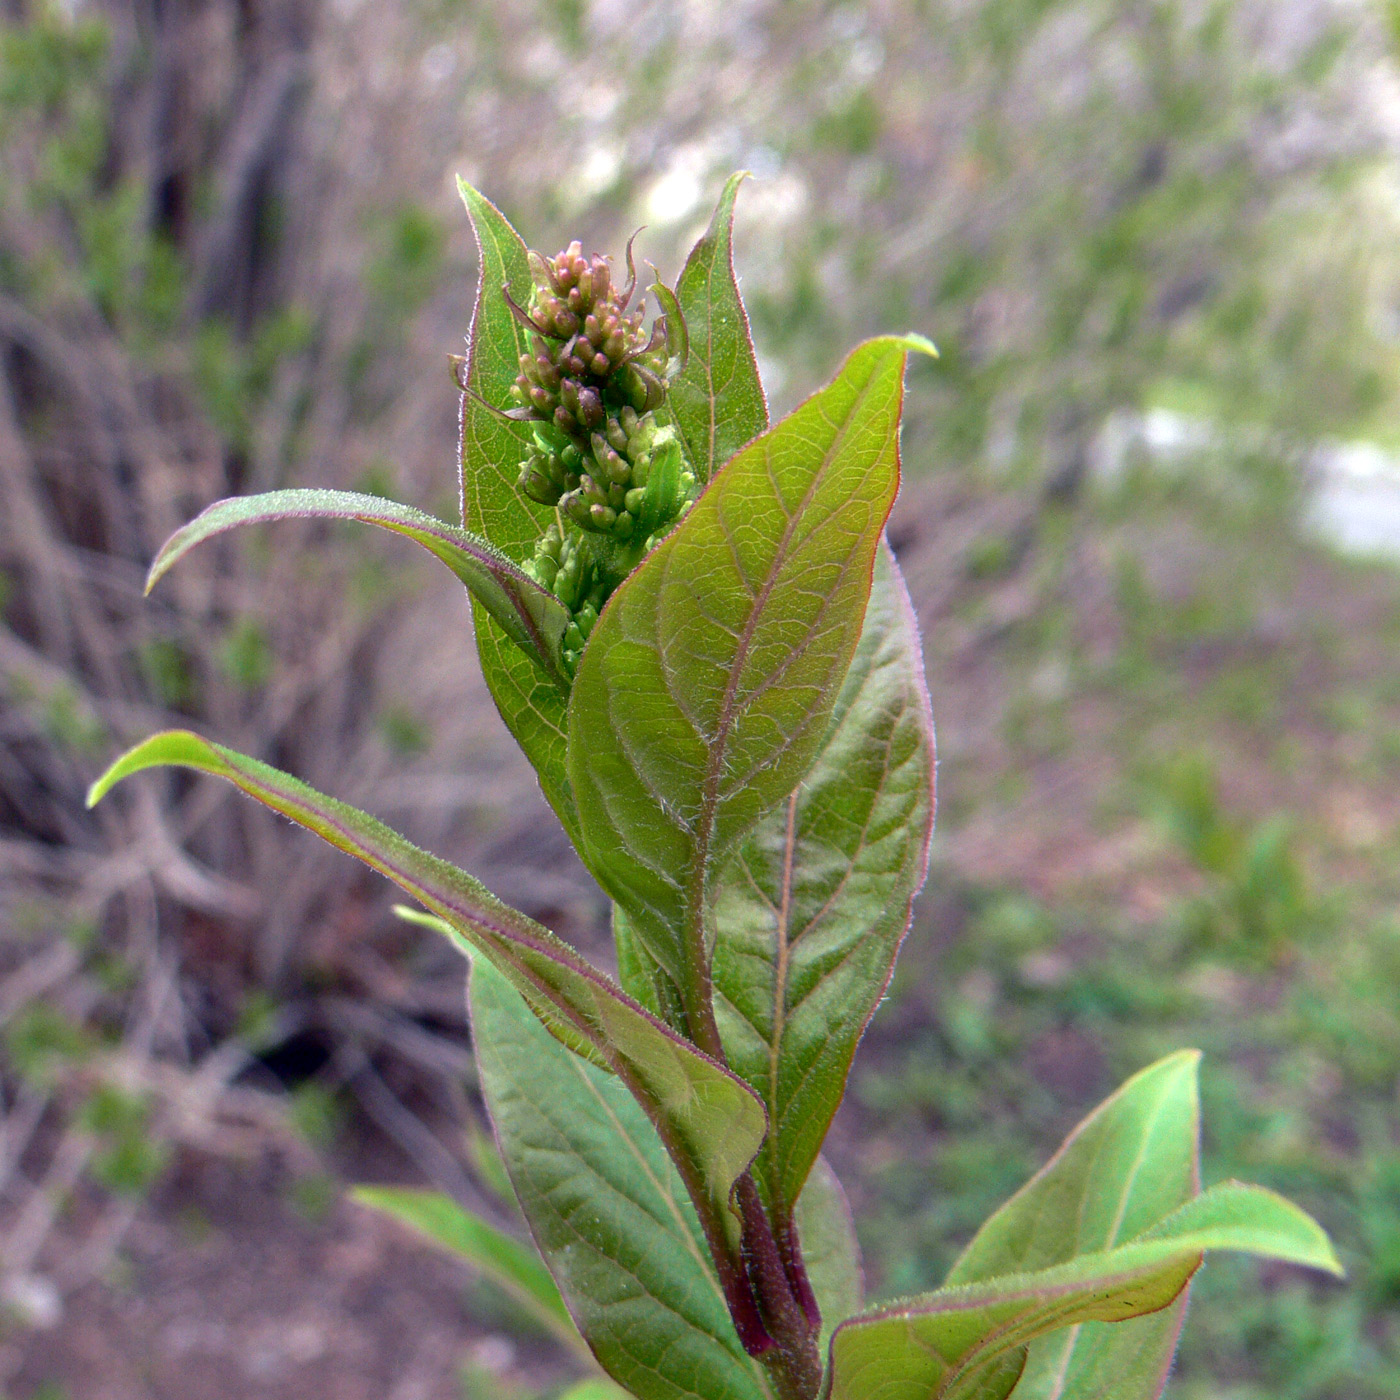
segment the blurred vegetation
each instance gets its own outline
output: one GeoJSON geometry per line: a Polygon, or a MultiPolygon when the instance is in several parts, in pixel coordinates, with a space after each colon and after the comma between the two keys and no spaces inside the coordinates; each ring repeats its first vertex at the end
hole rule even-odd
{"type": "Polygon", "coordinates": [[[1318,1213],[1347,1252],[1346,1286],[1217,1263],[1203,1278],[1170,1394],[1181,1400],[1368,1400],[1400,1392],[1400,933],[1397,917],[1400,575],[1338,558],[1304,537],[1299,523],[1319,445],[1352,437],[1400,447],[1397,6],[1282,0],[889,0],[881,5],[612,3],[333,5],[287,0],[179,7],[20,2],[0,22],[0,1023],[8,1141],[0,1165],[0,1255],[71,1290],[100,1267],[85,1214],[45,1206],[55,1189],[103,1202],[112,1241],[183,1154],[218,1151],[228,1104],[284,1089],[301,1158],[289,1195],[308,1222],[329,1209],[341,1146],[373,1120],[413,1171],[449,1189],[469,1067],[458,968],[394,928],[378,886],[213,789],[184,781],[87,815],[80,794],[106,754],[165,722],[194,724],[386,815],[595,950],[605,936],[602,900],[563,853],[473,674],[461,600],[398,552],[348,531],[282,528],[187,565],[144,601],[143,568],[165,532],[220,494],[315,482],[383,492],[452,513],[454,392],[443,367],[469,317],[476,262],[449,180],[459,169],[549,248],[576,236],[613,250],[643,221],[642,250],[671,275],[728,170],[749,167],[737,228],[739,265],[774,406],[794,403],[860,334],[909,326],[934,336],[944,356],[911,382],[906,491],[891,528],[923,618],[942,759],[936,865],[889,1002],[872,1029],[832,1151],[854,1197],[879,1293],[934,1284],[974,1226],[1101,1093],[1155,1055],[1191,1042],[1206,1050],[1208,1172],[1270,1181],[1318,1213]],[[180,1111],[202,1067],[225,1089],[201,1131],[180,1111]],[[1140,430],[1155,412],[1177,433],[1168,452],[1140,430]]]}

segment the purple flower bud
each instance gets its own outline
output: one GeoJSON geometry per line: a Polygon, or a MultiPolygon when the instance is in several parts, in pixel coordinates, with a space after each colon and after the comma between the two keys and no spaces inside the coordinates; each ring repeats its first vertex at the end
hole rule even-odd
{"type": "Polygon", "coordinates": [[[601,398],[596,389],[590,387],[582,390],[579,394],[579,407],[578,416],[585,427],[592,430],[603,423],[605,416],[601,398]]]}

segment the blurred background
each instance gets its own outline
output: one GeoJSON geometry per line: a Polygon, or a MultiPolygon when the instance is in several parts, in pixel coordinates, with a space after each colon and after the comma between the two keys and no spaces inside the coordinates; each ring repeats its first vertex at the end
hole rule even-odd
{"type": "Polygon", "coordinates": [[[1186,1044],[1205,1049],[1206,1180],[1238,1174],[1283,1189],[1326,1222],[1351,1270],[1346,1284],[1221,1257],[1200,1278],[1171,1400],[1375,1400],[1400,1394],[1400,17],[1396,0],[726,0],[399,0],[2,0],[0,50],[0,1393],[14,1400],[524,1400],[558,1391],[573,1363],[490,1286],[344,1198],[351,1181],[433,1184],[504,1220],[472,1165],[481,1124],[457,955],[392,919],[388,886],[210,779],[148,775],[88,814],[83,789],[115,752],[161,725],[189,725],[364,805],[606,961],[606,903],[573,857],[481,685],[461,589],[404,543],[346,528],[284,525],[212,543],[142,599],[143,571],[164,535],[216,497],[298,484],[359,488],[455,514],[455,391],[446,368],[470,321],[476,255],[452,176],[475,182],[547,253],[573,238],[613,253],[645,222],[639,249],[672,279],[730,170],[749,168],[736,221],[737,260],[775,410],[815,388],[857,336],[915,328],[939,342],[943,360],[911,368],[904,489],[890,529],[922,617],[942,762],[934,863],[894,985],[867,1038],[829,1149],[856,1209],[874,1297],[935,1285],[971,1231],[1091,1105],[1149,1059],[1186,1044]]]}

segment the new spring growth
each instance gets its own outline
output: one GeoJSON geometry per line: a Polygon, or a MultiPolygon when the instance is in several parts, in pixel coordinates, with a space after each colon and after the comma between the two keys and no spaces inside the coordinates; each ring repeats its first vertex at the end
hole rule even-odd
{"type": "Polygon", "coordinates": [[[637,280],[629,241],[626,286],[617,288],[607,259],[584,256],[578,240],[551,259],[529,251],[528,260],[534,284],[528,307],[521,307],[502,290],[513,313],[529,331],[529,352],[521,354],[510,416],[533,423],[533,440],[517,480],[522,494],[555,513],[524,569],[568,608],[574,617],[564,640],[563,661],[571,673],[606,598],[691,503],[697,486],[673,429],[657,420],[671,380],[685,364],[685,331],[674,298],[659,284],[656,290],[667,310],[644,332],[645,302],[632,303],[637,280]]]}

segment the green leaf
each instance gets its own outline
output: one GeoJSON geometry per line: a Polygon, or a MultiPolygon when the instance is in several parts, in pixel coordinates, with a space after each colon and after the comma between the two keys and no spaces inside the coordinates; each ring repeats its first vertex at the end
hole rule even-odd
{"type": "Polygon", "coordinates": [[[605,1377],[589,1376],[573,1384],[559,1394],[557,1400],[628,1400],[628,1394],[605,1377]]]}
{"type": "Polygon", "coordinates": [[[860,633],[877,545],[899,481],[897,441],[905,356],[927,342],[892,337],[869,341],[854,351],[833,382],[727,463],[679,525],[613,595],[593,633],[576,674],[569,710],[569,771],[579,808],[582,852],[599,881],[624,908],[646,948],[685,996],[688,1016],[708,1015],[705,886],[714,868],[766,810],[791,793],[819,750],[860,633]]]}
{"type": "Polygon", "coordinates": [[[716,881],[711,901],[716,932],[713,969],[717,1016],[728,1062],[766,1102],[772,1129],[757,1169],[772,1209],[784,1216],[798,1197],[840,1101],[857,1044],[885,990],[926,868],[933,813],[933,737],[917,625],[902,578],[887,547],[880,548],[861,637],[816,762],[787,800],[764,816],[716,881]]]}
{"type": "Polygon", "coordinates": [[[500,629],[566,697],[570,685],[560,663],[562,637],[571,617],[563,605],[490,543],[411,507],[371,496],[332,490],[296,489],[217,501],[169,538],[156,556],[147,578],[146,592],[180,559],[202,541],[237,526],[297,518],[325,518],[351,520],[377,525],[415,540],[449,567],[500,629]]]}
{"type": "Polygon", "coordinates": [[[441,1191],[369,1186],[354,1187],[351,1197],[360,1204],[383,1213],[412,1228],[436,1244],[461,1257],[516,1299],[561,1342],[591,1359],[553,1279],[536,1251],[469,1211],[441,1191]]]}
{"type": "MultiPolygon", "coordinates": [[[[462,398],[460,451],[463,527],[486,538],[510,558],[528,559],[546,521],[543,509],[529,502],[517,489],[518,467],[527,450],[528,428],[501,419],[486,406],[508,407],[510,389],[519,371],[518,357],[527,349],[525,332],[510,312],[500,290],[507,285],[518,304],[527,304],[532,287],[524,242],[497,208],[460,178],[457,184],[472,223],[480,254],[480,270],[464,380],[472,392],[462,398]]],[[[473,603],[477,645],[484,677],[505,722],[538,774],[542,790],[572,839],[577,838],[577,815],[566,767],[566,701],[557,686],[546,682],[486,609],[473,603]]]]}
{"type": "Polygon", "coordinates": [[[864,1301],[864,1282],[859,1245],[850,1208],[843,1188],[825,1158],[818,1157],[796,1206],[795,1220],[805,1266],[821,1314],[823,1344],[837,1324],[859,1311],[864,1301]]]}
{"type": "Polygon", "coordinates": [[[556,1400],[628,1400],[628,1394],[609,1379],[595,1375],[579,1380],[559,1394],[556,1400]]]}
{"type": "Polygon", "coordinates": [[[552,1034],[576,1052],[618,1075],[643,1107],[675,1158],[715,1247],[723,1248],[731,1186],[757,1152],[767,1127],[763,1107],[745,1084],[652,1017],[552,933],[497,899],[464,871],[414,846],[380,822],[357,809],[323,795],[289,775],[185,731],[168,731],[145,741],[117,760],[88,792],[91,806],[120,779],[146,768],[170,764],[195,768],[227,779],[248,794],[392,879],[430,911],[436,926],[464,950],[478,949],[511,980],[552,1034]]]}
{"type": "Polygon", "coordinates": [[[1309,1217],[1281,1197],[1258,1187],[1227,1183],[1204,1193],[1127,1245],[1084,1255],[1050,1268],[946,1288],[843,1323],[831,1338],[831,1400],[999,1400],[1011,1391],[998,1373],[1009,1369],[1008,1355],[1050,1331],[1087,1322],[1113,1322],[1143,1316],[1170,1305],[1187,1285],[1208,1249],[1233,1249],[1338,1273],[1342,1272],[1324,1233],[1309,1217]]]}
{"type": "Polygon", "coordinates": [[[512,986],[485,959],[473,957],[470,990],[473,1038],[484,1094],[521,1207],[577,1323],[603,1370],[641,1400],[759,1400],[769,1394],[763,1374],[738,1341],[692,1205],[657,1135],[620,1083],[570,1053],[545,1033],[512,986]]]}
{"type": "Polygon", "coordinates": [[[760,381],[746,313],[737,286],[733,265],[732,228],[736,193],[747,172],[739,172],[727,181],[708,229],[691,252],[675,288],[688,335],[688,358],[683,371],[672,383],[667,400],[687,456],[701,485],[709,481],[723,464],[768,427],[767,404],[760,381]]]}
{"type": "MultiPolygon", "coordinates": [[[[992,1277],[1066,1263],[1077,1255],[1113,1247],[1142,1233],[1195,1197],[1199,1189],[1199,1051],[1181,1051],[1139,1072],[1078,1126],[1047,1165],[985,1223],[947,1277],[947,1285],[981,1282],[992,1277]]],[[[1163,1388],[1185,1313],[1187,1289],[1173,1305],[1147,1317],[1116,1324],[1093,1322],[1057,1331],[1032,1343],[1016,1400],[1108,1400],[1155,1400],[1163,1388]]]]}

